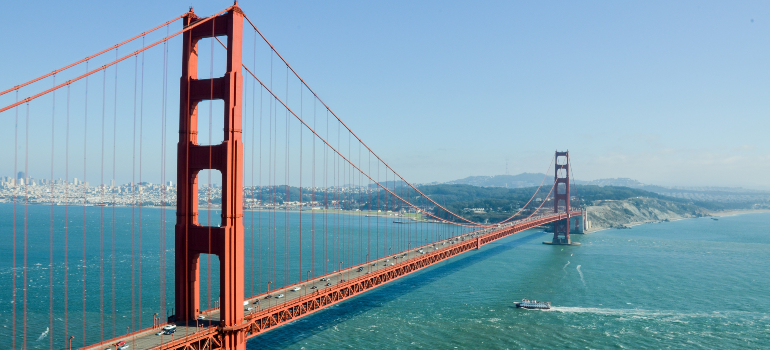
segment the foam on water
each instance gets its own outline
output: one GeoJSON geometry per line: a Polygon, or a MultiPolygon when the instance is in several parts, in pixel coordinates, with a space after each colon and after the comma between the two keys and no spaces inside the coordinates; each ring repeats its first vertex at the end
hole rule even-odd
{"type": "Polygon", "coordinates": [[[578,272],[580,276],[581,282],[582,282],[585,287],[586,285],[583,274],[580,268],[581,268],[582,265],[577,265],[576,269],[578,272]]]}
{"type": "Polygon", "coordinates": [[[49,328],[47,326],[46,329],[37,339],[37,341],[40,341],[47,337],[47,336],[49,332],[49,328]]]}

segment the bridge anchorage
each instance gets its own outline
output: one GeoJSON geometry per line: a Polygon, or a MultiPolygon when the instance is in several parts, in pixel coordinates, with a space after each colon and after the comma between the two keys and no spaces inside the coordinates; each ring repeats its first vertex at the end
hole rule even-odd
{"type": "Polygon", "coordinates": [[[562,152],[556,151],[554,160],[555,164],[554,191],[554,203],[553,213],[558,214],[563,213],[564,218],[558,220],[553,222],[553,237],[552,241],[544,241],[543,244],[554,245],[580,245],[580,242],[572,242],[570,236],[570,224],[574,222],[574,229],[575,233],[584,233],[583,229],[585,221],[585,212],[581,212],[580,216],[572,216],[570,209],[570,170],[569,151],[562,152]]]}

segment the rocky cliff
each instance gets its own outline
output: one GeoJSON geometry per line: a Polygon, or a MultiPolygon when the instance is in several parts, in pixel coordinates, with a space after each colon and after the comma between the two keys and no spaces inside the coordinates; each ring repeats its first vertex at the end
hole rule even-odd
{"type": "Polygon", "coordinates": [[[625,200],[613,201],[596,201],[593,206],[588,206],[588,232],[609,228],[622,228],[641,223],[667,221],[676,220],[684,218],[708,216],[709,212],[703,208],[691,204],[674,202],[660,199],[640,197],[625,200]]]}

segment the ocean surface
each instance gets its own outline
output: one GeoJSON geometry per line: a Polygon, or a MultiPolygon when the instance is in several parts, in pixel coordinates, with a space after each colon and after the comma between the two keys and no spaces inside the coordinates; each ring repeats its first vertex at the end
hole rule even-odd
{"type": "MultiPolygon", "coordinates": [[[[694,348],[727,349],[766,348],[770,342],[770,213],[757,213],[709,219],[705,218],[636,226],[629,230],[608,230],[572,237],[582,246],[564,247],[542,245],[549,235],[536,230],[525,231],[437,265],[250,340],[248,349],[329,349],[352,348],[406,349],[629,348],[694,348]],[[523,298],[550,301],[554,307],[548,310],[517,310],[512,303],[523,298]]],[[[130,208],[115,208],[115,319],[112,315],[112,208],[86,207],[85,238],[82,206],[67,209],[67,265],[64,269],[64,207],[28,206],[27,347],[47,349],[52,336],[55,349],[63,348],[65,336],[64,296],[67,292],[67,333],[76,336],[72,346],[82,346],[84,304],[87,343],[151,324],[153,312],[168,313],[173,305],[173,210],[167,210],[163,222],[158,208],[142,208],[141,215],[130,208]],[[161,224],[165,229],[165,286],[160,280],[161,224]],[[138,268],[138,231],[141,218],[142,266],[138,268]],[[54,315],[53,330],[49,330],[51,310],[54,315]],[[51,246],[51,219],[54,227],[51,246]],[[48,268],[51,256],[54,270],[48,268]]],[[[347,261],[343,267],[365,258],[367,244],[379,245],[380,253],[452,233],[446,225],[396,225],[382,218],[378,236],[367,230],[365,218],[329,215],[326,220],[346,220],[347,231],[326,234],[339,245],[327,245],[327,264],[323,264],[324,253],[316,249],[315,274],[331,271],[336,260],[347,261]]],[[[299,279],[299,267],[291,265],[292,275],[283,274],[284,252],[295,257],[298,252],[284,250],[283,243],[298,247],[299,213],[279,213],[252,226],[246,212],[247,233],[254,226],[255,243],[247,236],[247,247],[263,248],[252,261],[247,248],[247,295],[265,291],[267,279],[289,284],[299,279]]],[[[13,205],[0,204],[0,328],[0,349],[10,348],[13,325],[13,205]]],[[[21,348],[23,333],[23,206],[17,206],[16,265],[16,348],[21,348]]],[[[303,214],[303,271],[313,264],[307,229],[313,225],[309,215],[303,214]]],[[[208,259],[202,258],[201,294],[210,302],[216,299],[217,287],[208,288],[208,259]]],[[[216,283],[217,260],[211,258],[212,282],[216,283]]],[[[321,239],[323,225],[316,222],[317,239],[321,239]]]]}
{"type": "Polygon", "coordinates": [[[573,237],[582,246],[562,247],[542,245],[549,235],[530,230],[496,242],[380,288],[357,298],[265,334],[249,342],[248,349],[339,349],[343,348],[414,349],[557,349],[659,349],[663,348],[758,349],[770,346],[770,213],[722,217],[717,221],[705,218],[636,226],[629,230],[607,230],[573,237]],[[522,298],[550,301],[554,307],[550,310],[525,310],[513,308],[513,303],[522,298]]]}

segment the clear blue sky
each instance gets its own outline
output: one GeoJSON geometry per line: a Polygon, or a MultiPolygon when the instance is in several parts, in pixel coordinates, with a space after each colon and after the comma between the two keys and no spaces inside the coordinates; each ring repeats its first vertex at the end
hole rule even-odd
{"type": "MultiPolygon", "coordinates": [[[[472,175],[503,175],[508,158],[510,174],[545,171],[554,150],[570,149],[575,177],[585,180],[613,177],[630,177],[650,184],[693,186],[737,186],[770,189],[765,180],[770,164],[770,1],[649,1],[645,2],[609,1],[491,2],[397,1],[383,2],[337,1],[243,1],[239,4],[301,75],[355,132],[411,182],[447,181],[472,175]]],[[[181,14],[192,4],[199,15],[210,15],[232,4],[228,1],[6,1],[1,4],[0,41],[0,90],[16,85],[105,48],[181,14]]]]}

